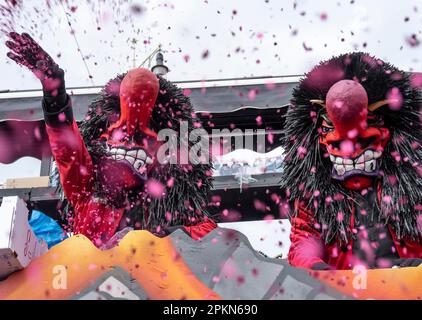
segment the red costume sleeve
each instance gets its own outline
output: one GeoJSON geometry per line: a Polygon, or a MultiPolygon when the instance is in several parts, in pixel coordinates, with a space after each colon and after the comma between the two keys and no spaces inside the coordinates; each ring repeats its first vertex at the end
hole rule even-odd
{"type": "Polygon", "coordinates": [[[324,259],[325,255],[325,247],[319,231],[315,227],[315,223],[312,212],[306,209],[296,201],[295,206],[297,214],[291,218],[292,227],[290,236],[291,244],[289,251],[288,258],[289,262],[292,266],[306,268],[310,268],[317,263],[325,263],[324,259]]]}
{"type": "MultiPolygon", "coordinates": [[[[99,202],[93,197],[94,179],[94,172],[92,160],[88,152],[81,136],[77,125],[70,112],[62,111],[71,107],[69,98],[69,103],[65,108],[61,110],[64,118],[60,123],[55,122],[54,125],[47,122],[46,128],[50,143],[51,149],[57,165],[60,176],[61,183],[65,196],[73,207],[75,215],[73,225],[74,232],[83,234],[98,245],[108,240],[114,233],[120,221],[123,211],[122,209],[114,209],[99,202]]],[[[45,116],[51,118],[52,114],[45,116]]]]}
{"type": "Polygon", "coordinates": [[[56,162],[60,175],[60,181],[65,195],[72,206],[76,209],[83,202],[91,198],[93,187],[93,166],[91,158],[84,144],[74,119],[70,125],[65,124],[56,127],[46,126],[52,152],[56,162]]]}

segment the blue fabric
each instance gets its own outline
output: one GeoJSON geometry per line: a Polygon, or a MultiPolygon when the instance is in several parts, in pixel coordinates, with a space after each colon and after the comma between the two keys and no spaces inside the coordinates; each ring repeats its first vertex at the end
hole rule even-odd
{"type": "Polygon", "coordinates": [[[29,223],[33,230],[38,240],[43,239],[45,240],[49,248],[59,243],[64,240],[67,236],[63,230],[55,220],[49,217],[43,213],[37,210],[33,210],[29,223]]]}

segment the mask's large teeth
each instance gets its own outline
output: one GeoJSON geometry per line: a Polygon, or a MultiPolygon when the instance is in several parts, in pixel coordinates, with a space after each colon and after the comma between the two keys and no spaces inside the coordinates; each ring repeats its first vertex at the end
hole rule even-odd
{"type": "Polygon", "coordinates": [[[133,166],[134,166],[135,169],[138,170],[144,165],[144,161],[140,160],[136,160],[133,166]]]}
{"type": "Polygon", "coordinates": [[[107,151],[108,151],[106,156],[107,158],[119,161],[124,160],[128,161],[137,171],[145,170],[145,164],[152,164],[153,160],[149,157],[147,155],[145,151],[141,149],[132,150],[128,150],[121,148],[112,148],[109,146],[107,146],[107,151]]]}
{"type": "Polygon", "coordinates": [[[376,168],[376,161],[374,158],[373,160],[367,161],[365,163],[365,171],[368,172],[373,172],[376,168]]]}
{"type": "Polygon", "coordinates": [[[364,157],[365,161],[372,160],[374,158],[374,154],[372,150],[366,150],[364,154],[364,157]]]}
{"type": "Polygon", "coordinates": [[[362,171],[365,169],[365,163],[362,162],[362,163],[355,164],[355,169],[359,170],[363,170],[362,171]]]}
{"type": "Polygon", "coordinates": [[[132,166],[134,164],[135,160],[134,158],[129,156],[125,156],[125,158],[124,159],[130,163],[132,166]]]}
{"type": "Polygon", "coordinates": [[[334,167],[338,175],[341,176],[345,173],[345,167],[342,165],[334,165],[334,167]]]}
{"type": "Polygon", "coordinates": [[[140,149],[137,152],[137,158],[140,159],[145,160],[147,156],[144,150],[140,149]]]}
{"type": "Polygon", "coordinates": [[[362,163],[363,164],[365,160],[364,155],[363,155],[359,156],[360,157],[356,160],[356,164],[361,164],[362,163]]]}
{"type": "Polygon", "coordinates": [[[377,159],[381,157],[382,153],[381,151],[367,150],[356,159],[351,159],[333,156],[334,155],[330,155],[330,159],[333,163],[334,168],[339,176],[343,176],[346,172],[354,170],[359,170],[369,172],[375,172],[377,165],[377,159]]]}
{"type": "Polygon", "coordinates": [[[137,150],[129,150],[131,151],[127,151],[126,155],[131,156],[129,157],[137,158],[137,150]]]}
{"type": "Polygon", "coordinates": [[[348,171],[350,171],[354,169],[354,166],[352,165],[346,165],[344,166],[345,168],[346,173],[348,171]]]}

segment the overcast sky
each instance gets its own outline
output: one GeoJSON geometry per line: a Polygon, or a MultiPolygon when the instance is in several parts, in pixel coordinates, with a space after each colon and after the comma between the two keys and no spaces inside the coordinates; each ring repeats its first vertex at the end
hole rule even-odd
{"type": "MultiPolygon", "coordinates": [[[[417,44],[422,37],[422,2],[414,0],[350,0],[344,1],[326,0],[322,1],[256,0],[174,0],[126,1],[122,0],[84,1],[69,1],[63,6],[56,0],[23,0],[10,14],[3,12],[1,22],[18,32],[27,31],[48,51],[65,70],[68,87],[92,85],[67,22],[65,12],[67,13],[95,84],[100,86],[116,74],[127,70],[133,66],[132,38],[137,39],[136,52],[136,61],[139,65],[160,43],[164,49],[166,62],[171,71],[167,77],[171,80],[195,80],[239,77],[301,74],[307,71],[316,63],[333,55],[358,50],[363,50],[388,61],[405,70],[422,71],[422,45],[417,44]]],[[[0,89],[18,90],[40,88],[37,80],[28,72],[9,61],[6,56],[7,49],[3,44],[0,48],[0,62],[1,66],[0,89]]],[[[5,42],[5,36],[1,33],[1,41],[5,42]]]]}

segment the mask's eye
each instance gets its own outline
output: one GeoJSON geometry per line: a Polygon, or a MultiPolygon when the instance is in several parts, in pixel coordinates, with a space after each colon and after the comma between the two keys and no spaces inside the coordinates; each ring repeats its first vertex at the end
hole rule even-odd
{"type": "Polygon", "coordinates": [[[326,115],[323,115],[323,122],[322,120],[321,130],[322,134],[326,134],[334,130],[334,127],[329,119],[326,115]]]}
{"type": "Polygon", "coordinates": [[[333,127],[325,126],[323,125],[321,128],[322,133],[325,134],[326,134],[334,130],[334,129],[333,127]]]}

